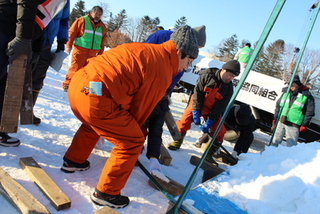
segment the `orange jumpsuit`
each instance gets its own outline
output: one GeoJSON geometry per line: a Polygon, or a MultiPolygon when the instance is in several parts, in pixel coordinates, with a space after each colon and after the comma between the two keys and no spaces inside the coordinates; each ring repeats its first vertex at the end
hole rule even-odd
{"type": "Polygon", "coordinates": [[[142,149],[145,138],[143,133],[140,128],[144,123],[171,83],[172,78],[178,71],[178,57],[175,45],[171,40],[162,44],[130,43],[120,45],[103,53],[103,54],[88,60],[88,64],[77,72],[71,80],[68,92],[69,99],[72,110],[76,116],[82,123],[65,155],[66,158],[77,163],[82,163],[86,161],[100,136],[104,138],[114,145],[110,155],[103,169],[98,183],[96,187],[99,191],[113,195],[119,194],[121,189],[123,188],[131,172],[142,149]],[[95,95],[88,93],[89,81],[102,82],[102,96],[95,95]]]}
{"type": "Polygon", "coordinates": [[[102,27],[102,34],[101,49],[99,50],[88,49],[74,45],[74,42],[77,37],[81,37],[84,33],[85,28],[84,25],[84,18],[82,17],[79,18],[73,23],[68,32],[69,34],[69,38],[66,47],[71,49],[73,45],[73,48],[71,62],[71,64],[66,75],[65,81],[63,82],[63,86],[71,84],[70,83],[70,81],[76,71],[83,67],[87,64],[87,59],[102,54],[104,51],[105,46],[107,38],[107,29],[103,22],[99,21],[98,23],[94,23],[91,19],[92,18],[90,14],[88,14],[92,26],[95,30],[98,26],[102,27]]]}

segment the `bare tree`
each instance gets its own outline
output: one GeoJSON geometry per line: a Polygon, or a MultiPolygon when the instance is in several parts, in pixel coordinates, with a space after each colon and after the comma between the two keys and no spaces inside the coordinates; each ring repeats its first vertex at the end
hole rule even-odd
{"type": "Polygon", "coordinates": [[[299,74],[301,78],[301,82],[304,84],[308,85],[312,82],[315,82],[312,80],[320,78],[319,77],[320,55],[320,50],[316,50],[306,49],[299,65],[299,74]]]}
{"type": "Polygon", "coordinates": [[[107,46],[111,48],[116,47],[116,46],[121,44],[126,43],[132,42],[132,40],[125,34],[121,33],[121,31],[117,29],[110,33],[107,41],[107,46]]]}
{"type": "Polygon", "coordinates": [[[124,28],[124,32],[128,35],[131,40],[135,42],[144,42],[146,39],[152,32],[157,25],[159,25],[160,21],[158,17],[152,19],[148,16],[145,16],[137,20],[129,20],[129,25],[124,28]]]}

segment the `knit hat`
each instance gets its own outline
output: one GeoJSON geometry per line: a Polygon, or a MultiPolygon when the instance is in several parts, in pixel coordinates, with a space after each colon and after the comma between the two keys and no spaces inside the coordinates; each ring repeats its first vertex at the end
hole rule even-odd
{"type": "Polygon", "coordinates": [[[240,108],[236,114],[237,119],[240,125],[249,125],[251,121],[251,117],[249,116],[253,113],[252,112],[249,105],[245,104],[241,104],[240,107],[240,108]]]}
{"type": "Polygon", "coordinates": [[[172,40],[173,41],[175,45],[177,50],[179,50],[188,55],[192,58],[197,58],[199,50],[198,49],[198,45],[196,35],[196,31],[189,26],[187,25],[185,25],[181,27],[173,33],[171,35],[170,40],[172,40]]]}
{"type": "Polygon", "coordinates": [[[206,29],[205,25],[201,25],[203,26],[197,27],[192,28],[198,33],[196,35],[199,48],[200,47],[204,47],[206,43],[206,29]]]}
{"type": "Polygon", "coordinates": [[[222,69],[224,69],[232,73],[237,76],[240,74],[240,63],[236,60],[229,60],[229,61],[225,63],[222,67],[222,69]]]}
{"type": "Polygon", "coordinates": [[[298,75],[295,75],[293,81],[293,83],[295,83],[300,86],[302,85],[302,84],[298,75]]]}

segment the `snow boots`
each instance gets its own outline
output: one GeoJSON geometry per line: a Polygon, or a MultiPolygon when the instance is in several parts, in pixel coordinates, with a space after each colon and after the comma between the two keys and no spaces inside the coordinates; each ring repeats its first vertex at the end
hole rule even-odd
{"type": "MultiPolygon", "coordinates": [[[[33,99],[33,108],[35,104],[38,97],[39,93],[38,91],[32,91],[33,99]]],[[[41,123],[41,119],[37,117],[33,114],[33,124],[36,125],[40,124],[41,123]]]]}
{"type": "Polygon", "coordinates": [[[182,145],[184,138],[186,134],[187,133],[179,133],[181,134],[181,138],[179,140],[175,141],[173,141],[173,142],[169,144],[167,148],[171,150],[176,150],[180,149],[181,145],[182,145]]]}
{"type": "Polygon", "coordinates": [[[123,196],[119,194],[117,195],[111,195],[103,193],[95,189],[95,190],[91,196],[91,200],[95,203],[102,206],[108,206],[112,208],[122,208],[128,205],[130,201],[128,197],[127,196],[123,196]]]}
{"type": "Polygon", "coordinates": [[[65,172],[66,173],[72,173],[76,171],[84,171],[90,168],[90,162],[86,160],[84,163],[77,163],[70,160],[65,157],[63,157],[64,162],[62,168],[61,166],[61,171],[65,172]]]}
{"type": "MultiPolygon", "coordinates": [[[[205,158],[206,161],[216,166],[218,166],[218,164],[213,157],[214,153],[219,149],[222,143],[216,140],[215,140],[212,145],[205,158]]],[[[210,145],[209,144],[209,142],[205,144],[207,145],[206,146],[210,145]]]]}
{"type": "Polygon", "coordinates": [[[12,137],[7,134],[8,133],[0,132],[0,145],[2,146],[11,147],[15,147],[19,145],[20,144],[20,140],[17,138],[12,137]]]}

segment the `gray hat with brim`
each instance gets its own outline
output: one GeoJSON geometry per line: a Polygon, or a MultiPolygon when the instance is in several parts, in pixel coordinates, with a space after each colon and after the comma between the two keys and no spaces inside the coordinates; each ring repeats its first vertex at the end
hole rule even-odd
{"type": "Polygon", "coordinates": [[[184,53],[188,55],[192,58],[197,58],[199,52],[198,47],[197,39],[196,35],[196,31],[189,26],[187,25],[181,27],[173,33],[171,35],[170,40],[172,40],[173,41],[175,45],[177,50],[179,50],[184,53]]]}
{"type": "Polygon", "coordinates": [[[222,69],[224,69],[232,73],[237,76],[240,74],[240,63],[236,60],[229,60],[229,61],[225,63],[222,67],[222,69]]]}

